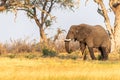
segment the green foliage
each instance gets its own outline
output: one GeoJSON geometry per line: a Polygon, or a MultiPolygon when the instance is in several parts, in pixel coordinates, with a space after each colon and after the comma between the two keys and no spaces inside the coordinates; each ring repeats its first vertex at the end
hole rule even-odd
{"type": "Polygon", "coordinates": [[[100,55],[98,55],[97,59],[100,60],[102,59],[102,56],[100,55]]]}
{"type": "Polygon", "coordinates": [[[68,8],[66,7],[71,8],[72,8],[76,5],[74,5],[75,1],[73,0],[57,0],[56,3],[61,4],[59,5],[65,8],[68,8]]]}
{"type": "Polygon", "coordinates": [[[43,47],[42,52],[44,57],[53,57],[57,56],[58,53],[55,51],[50,49],[44,48],[43,47]]]}
{"type": "Polygon", "coordinates": [[[45,23],[46,27],[48,27],[52,25],[52,21],[50,20],[46,20],[45,23]]]}
{"type": "Polygon", "coordinates": [[[11,58],[11,59],[16,57],[16,54],[11,54],[11,53],[5,56],[10,58],[11,58]]]}
{"type": "Polygon", "coordinates": [[[38,56],[34,54],[27,54],[26,56],[25,54],[25,58],[32,59],[36,58],[38,56]]]}
{"type": "Polygon", "coordinates": [[[67,54],[62,54],[58,56],[60,59],[69,59],[76,60],[80,58],[80,52],[79,51],[75,51],[75,52],[70,53],[72,54],[69,54],[65,53],[67,54]]]}
{"type": "Polygon", "coordinates": [[[78,59],[78,56],[76,55],[71,55],[67,57],[69,57],[69,58],[74,60],[78,59]]]}

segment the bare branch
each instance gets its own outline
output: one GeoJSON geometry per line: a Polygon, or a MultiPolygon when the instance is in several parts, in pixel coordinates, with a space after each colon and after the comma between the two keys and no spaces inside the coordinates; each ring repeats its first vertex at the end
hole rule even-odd
{"type": "MultiPolygon", "coordinates": [[[[48,14],[46,14],[45,18],[44,16],[44,21],[47,19],[48,15],[49,14],[50,14],[51,11],[54,4],[54,0],[51,0],[51,3],[49,8],[47,12],[48,14]]],[[[52,21],[52,18],[51,19],[52,21]]]]}
{"type": "Polygon", "coordinates": [[[85,2],[85,6],[88,4],[86,3],[90,0],[86,0],[85,2]]]}
{"type": "MultiPolygon", "coordinates": [[[[41,23],[42,23],[46,22],[44,20],[44,13],[42,10],[41,16],[41,23]]],[[[44,7],[41,9],[45,11],[46,9],[46,5],[47,7],[48,0],[46,0],[43,5],[43,6],[44,7]]]]}
{"type": "Polygon", "coordinates": [[[55,19],[55,16],[53,16],[46,11],[47,10],[43,10],[38,6],[36,6],[36,8],[44,13],[45,13],[50,16],[51,21],[54,17],[55,19]]]}
{"type": "Polygon", "coordinates": [[[114,33],[112,27],[111,29],[110,21],[108,16],[107,11],[104,4],[102,0],[94,0],[97,4],[101,6],[101,8],[102,14],[105,20],[106,27],[110,33],[112,36],[113,34],[114,33]]]}

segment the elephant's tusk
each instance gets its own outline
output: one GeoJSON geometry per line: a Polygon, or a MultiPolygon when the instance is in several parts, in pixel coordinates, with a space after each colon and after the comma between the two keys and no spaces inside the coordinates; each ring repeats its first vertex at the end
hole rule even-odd
{"type": "Polygon", "coordinates": [[[66,39],[63,41],[68,42],[72,41],[70,40],[72,39],[66,39]]]}

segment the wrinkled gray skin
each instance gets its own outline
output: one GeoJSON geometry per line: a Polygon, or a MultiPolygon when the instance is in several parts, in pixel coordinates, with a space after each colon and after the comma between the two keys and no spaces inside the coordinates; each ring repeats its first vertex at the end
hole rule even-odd
{"type": "MultiPolygon", "coordinates": [[[[99,25],[93,26],[85,24],[82,24],[78,25],[73,25],[69,28],[71,29],[69,30],[65,40],[65,47],[67,52],[69,53],[71,52],[69,47],[69,43],[71,40],[78,41],[79,41],[80,45],[80,47],[82,54],[83,54],[86,47],[87,46],[90,53],[90,55],[92,59],[92,60],[96,60],[96,57],[94,55],[93,48],[96,48],[100,50],[101,54],[102,60],[107,60],[108,58],[108,53],[110,53],[111,48],[111,44],[109,36],[103,27],[99,25]]],[[[86,56],[85,54],[84,58],[86,56]]]]}

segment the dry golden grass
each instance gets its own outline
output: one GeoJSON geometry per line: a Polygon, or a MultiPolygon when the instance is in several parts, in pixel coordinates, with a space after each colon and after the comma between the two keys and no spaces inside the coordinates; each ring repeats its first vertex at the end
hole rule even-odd
{"type": "Polygon", "coordinates": [[[68,59],[50,58],[44,58],[34,59],[16,58],[13,59],[2,57],[0,59],[0,80],[120,80],[120,63],[117,59],[117,61],[85,61],[77,59],[77,60],[68,59]]]}
{"type": "MultiPolygon", "coordinates": [[[[109,60],[107,61],[94,61],[90,60],[90,56],[88,53],[88,57],[87,61],[83,61],[82,58],[82,54],[78,51],[76,51],[70,54],[65,53],[61,53],[61,52],[65,52],[64,41],[58,40],[54,43],[49,41],[48,48],[45,48],[46,52],[58,53],[58,54],[51,58],[50,57],[51,54],[48,55],[47,58],[43,58],[43,50],[45,49],[40,47],[45,47],[44,45],[37,43],[29,43],[25,40],[21,40],[21,39],[16,41],[12,40],[11,39],[11,44],[8,43],[4,44],[0,44],[0,80],[120,80],[120,51],[114,53],[110,53],[109,56],[109,60]]],[[[77,43],[71,43],[71,48],[74,50],[78,50],[79,46],[79,44],[77,43]],[[78,46],[75,45],[78,44],[78,46]]],[[[97,56],[100,54],[94,54],[97,56]]]]}

